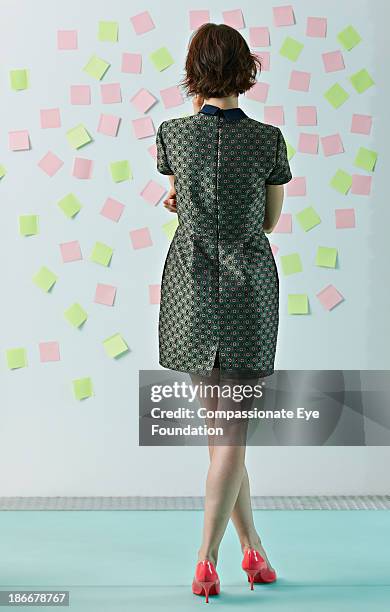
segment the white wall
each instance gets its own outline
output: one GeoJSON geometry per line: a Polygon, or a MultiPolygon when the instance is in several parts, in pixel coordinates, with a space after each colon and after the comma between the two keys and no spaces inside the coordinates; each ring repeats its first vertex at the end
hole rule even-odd
{"type": "MultiPolygon", "coordinates": [[[[128,101],[143,86],[159,97],[160,89],[176,85],[183,73],[188,36],[188,9],[201,8],[185,0],[163,4],[108,2],[2,0],[0,28],[1,73],[0,160],[8,172],[0,182],[2,287],[0,307],[0,402],[0,495],[201,495],[208,456],[205,448],[138,448],[138,370],[158,368],[157,334],[158,306],[149,304],[148,285],[158,284],[169,243],[161,227],[172,218],[163,207],[149,205],[138,195],[150,177],[164,185],[166,179],[155,171],[155,164],[147,149],[155,139],[134,140],[130,120],[139,116],[128,101]],[[65,138],[65,131],[82,121],[96,139],[79,153],[95,160],[94,180],[81,182],[70,175],[74,155],[65,138]],[[118,82],[122,84],[123,104],[110,107],[100,104],[99,84],[83,72],[82,68],[93,52],[113,63],[102,82],[118,82]],[[100,342],[117,331],[123,334],[132,351],[116,362],[107,357],[100,342]],[[70,222],[57,210],[56,201],[73,190],[84,204],[83,214],[70,222]],[[117,139],[111,139],[95,133],[100,112],[111,112],[123,118],[117,139]],[[108,161],[129,158],[135,180],[114,185],[107,172],[108,161]],[[42,264],[57,272],[60,278],[51,294],[41,293],[30,280],[42,264]],[[84,329],[73,330],[63,318],[63,309],[78,300],[90,314],[84,329]],[[96,239],[114,246],[113,262],[107,270],[87,260],[96,239]],[[92,303],[97,281],[118,286],[116,305],[112,309],[92,303]],[[120,22],[119,44],[98,43],[97,23],[101,18],[120,22]],[[50,148],[66,162],[54,178],[47,178],[35,165],[50,148]],[[80,49],[64,53],[56,50],[56,29],[78,29],[80,49]],[[40,234],[26,239],[18,235],[18,215],[28,213],[40,214],[40,234]],[[93,101],[89,108],[69,105],[70,84],[91,84],[93,101]],[[29,129],[33,149],[17,153],[8,150],[8,130],[29,129]],[[117,225],[98,214],[108,195],[126,204],[126,211],[117,225]],[[143,53],[143,73],[136,76],[120,73],[121,52],[143,53]],[[148,53],[166,44],[176,63],[159,74],[149,62],[148,53]],[[95,396],[80,403],[73,398],[71,380],[85,376],[93,378],[95,396]],[[20,92],[10,90],[8,70],[25,67],[31,71],[31,89],[20,92]],[[128,19],[148,8],[156,25],[155,30],[136,37],[128,19]],[[61,349],[61,362],[39,363],[38,342],[58,339],[61,349]],[[58,243],[79,239],[84,260],[62,265],[58,243]],[[8,371],[4,349],[19,346],[27,347],[28,367],[8,371]],[[39,108],[61,108],[62,127],[55,130],[40,129],[39,108]],[[152,248],[132,250],[128,231],[149,226],[153,242],[152,248]]],[[[386,0],[350,2],[303,0],[293,3],[297,25],[283,28],[272,27],[272,1],[241,3],[247,27],[241,31],[249,42],[249,26],[270,25],[272,72],[264,72],[261,78],[271,84],[267,105],[284,105],[286,125],[281,127],[287,140],[296,147],[300,130],[326,135],[340,132],[346,151],[341,155],[325,159],[320,146],[318,157],[297,153],[291,161],[294,176],[307,176],[308,194],[306,198],[287,198],[283,212],[295,212],[312,203],[324,219],[319,232],[305,235],[296,224],[292,235],[272,235],[271,240],[284,254],[299,250],[305,263],[311,261],[313,251],[319,244],[339,246],[340,268],[331,272],[306,265],[303,274],[281,279],[281,316],[276,369],[390,369],[388,337],[389,327],[388,241],[389,215],[387,183],[388,104],[387,25],[390,12],[386,0]],[[360,144],[379,152],[371,197],[339,195],[327,185],[337,167],[356,172],[352,162],[360,144]],[[351,23],[364,39],[352,52],[344,52],[346,71],[324,74],[320,53],[340,48],[335,34],[351,23]],[[287,292],[309,292],[312,312],[308,317],[293,317],[286,314],[287,292]],[[347,299],[330,313],[323,311],[314,294],[332,281],[347,299]],[[346,206],[356,208],[357,229],[345,231],[334,230],[333,209],[346,206]],[[347,76],[366,66],[376,82],[376,86],[359,96],[348,83],[347,76]],[[295,106],[313,104],[318,106],[319,126],[300,129],[295,123],[295,106]],[[351,93],[350,99],[336,112],[321,94],[337,80],[351,93]],[[372,135],[360,137],[348,131],[353,112],[374,115],[372,135]],[[292,68],[313,73],[309,94],[287,90],[289,75],[292,68]],[[326,40],[305,37],[306,16],[328,17],[328,34],[326,40]],[[287,34],[306,44],[299,60],[294,64],[277,53],[287,34]]],[[[253,495],[388,493],[389,481],[381,466],[390,459],[389,447],[250,447],[247,452],[253,495]]],[[[164,119],[192,112],[189,100],[182,106],[166,111],[160,102],[150,112],[156,127],[164,119]]],[[[210,6],[212,22],[222,23],[222,10],[236,9],[238,5],[214,0],[210,6]]],[[[240,103],[249,116],[263,120],[262,103],[241,99],[240,103]]]]}

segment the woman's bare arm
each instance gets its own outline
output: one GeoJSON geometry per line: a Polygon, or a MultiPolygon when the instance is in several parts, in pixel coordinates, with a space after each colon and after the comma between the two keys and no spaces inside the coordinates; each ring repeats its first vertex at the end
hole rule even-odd
{"type": "Polygon", "coordinates": [[[266,185],[266,196],[265,215],[264,219],[263,228],[265,233],[271,233],[276,225],[279,219],[281,212],[283,203],[284,195],[284,189],[283,185],[273,185],[269,184],[271,185],[266,185]]]}

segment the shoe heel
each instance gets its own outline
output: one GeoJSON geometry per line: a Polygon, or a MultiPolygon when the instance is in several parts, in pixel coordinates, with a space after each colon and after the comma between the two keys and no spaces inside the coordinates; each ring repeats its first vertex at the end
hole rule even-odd
{"type": "Polygon", "coordinates": [[[254,579],[259,570],[255,569],[245,569],[245,571],[247,574],[249,579],[250,585],[250,590],[254,590],[254,579]]]}
{"type": "Polygon", "coordinates": [[[209,594],[211,590],[215,583],[210,581],[206,582],[199,581],[199,583],[202,587],[204,591],[205,595],[205,603],[209,603],[209,594]]]}

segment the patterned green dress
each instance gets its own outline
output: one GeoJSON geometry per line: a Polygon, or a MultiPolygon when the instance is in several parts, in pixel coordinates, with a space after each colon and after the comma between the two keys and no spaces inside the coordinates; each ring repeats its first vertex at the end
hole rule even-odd
{"type": "Polygon", "coordinates": [[[157,153],[157,169],[161,174],[175,175],[178,226],[168,251],[162,274],[159,319],[159,362],[162,367],[209,377],[218,357],[221,376],[244,378],[265,377],[273,374],[279,319],[279,277],[269,241],[263,229],[267,184],[285,184],[292,178],[284,139],[280,128],[251,119],[239,108],[223,110],[208,103],[195,115],[165,120],[159,126],[156,137],[157,153]]]}

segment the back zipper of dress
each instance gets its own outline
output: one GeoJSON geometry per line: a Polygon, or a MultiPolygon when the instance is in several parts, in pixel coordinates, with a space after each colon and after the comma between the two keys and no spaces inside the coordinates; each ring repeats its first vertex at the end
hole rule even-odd
{"type": "MultiPolygon", "coordinates": [[[[217,213],[216,217],[217,221],[217,255],[218,277],[218,303],[220,302],[221,290],[219,278],[219,272],[220,268],[219,259],[219,200],[218,196],[219,184],[218,180],[219,176],[220,158],[221,127],[222,118],[222,114],[220,111],[218,114],[218,119],[217,130],[218,134],[217,149],[217,157],[216,180],[216,195],[217,213]]],[[[219,351],[221,330],[220,319],[220,308],[219,310],[218,316],[219,324],[219,336],[218,343],[216,351],[219,351]]],[[[221,356],[219,352],[219,364],[221,369],[221,356]]]]}

